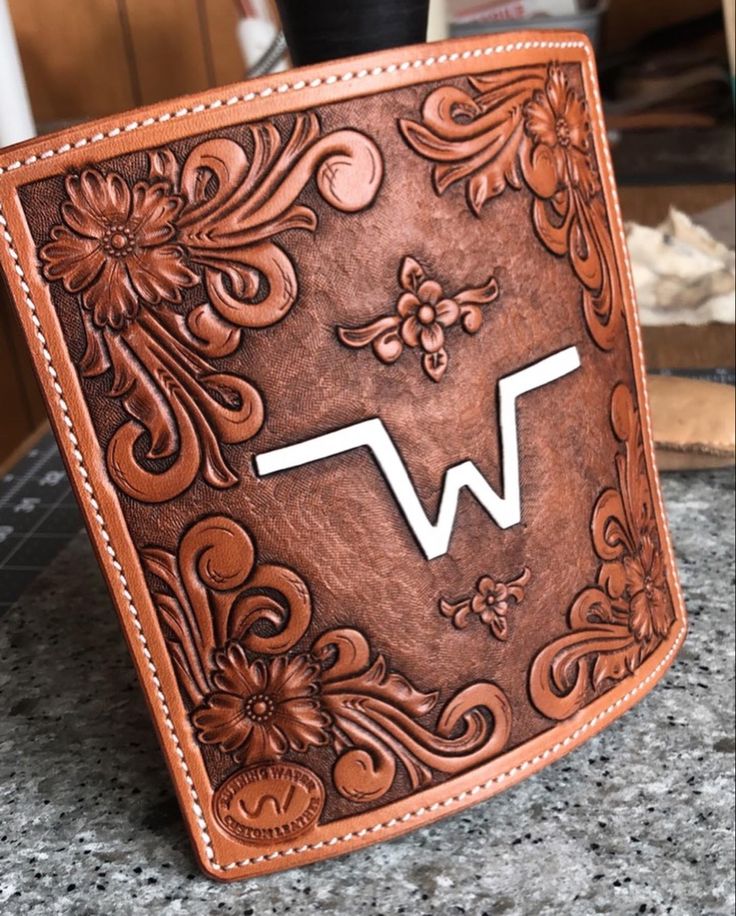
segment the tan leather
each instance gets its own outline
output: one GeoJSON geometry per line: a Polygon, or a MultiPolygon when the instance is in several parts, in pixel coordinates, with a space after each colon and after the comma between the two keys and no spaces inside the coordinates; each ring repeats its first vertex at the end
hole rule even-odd
{"type": "Polygon", "coordinates": [[[652,688],[683,643],[685,621],[654,468],[638,328],[590,47],[580,35],[543,32],[453,41],[316,66],[109,119],[5,151],[0,159],[4,267],[61,445],[141,680],[199,860],[214,878],[238,878],[303,864],[399,835],[486,798],[559,758],[613,720],[652,688]],[[320,435],[349,428],[393,446],[405,470],[403,508],[383,474],[364,446],[270,474],[263,455],[320,435]],[[486,507],[463,488],[448,546],[427,546],[443,492],[450,501],[459,474],[486,494],[486,507]],[[568,369],[510,402],[512,389],[561,352],[568,369]],[[514,522],[513,430],[519,442],[520,517],[514,522]]]}
{"type": "Polygon", "coordinates": [[[736,389],[731,385],[690,378],[652,375],[648,377],[648,386],[652,407],[653,433],[657,454],[657,462],[660,469],[672,469],[720,467],[733,464],[736,453],[736,389]]]}

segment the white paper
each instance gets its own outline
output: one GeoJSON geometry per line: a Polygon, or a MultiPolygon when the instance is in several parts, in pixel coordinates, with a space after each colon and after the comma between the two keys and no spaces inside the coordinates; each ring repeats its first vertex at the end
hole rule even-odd
{"type": "Polygon", "coordinates": [[[735,252],[716,240],[702,227],[696,225],[684,213],[672,208],[667,218],[656,229],[632,223],[627,225],[627,236],[642,325],[657,326],[680,324],[700,325],[712,322],[734,324],[736,316],[735,252]]]}

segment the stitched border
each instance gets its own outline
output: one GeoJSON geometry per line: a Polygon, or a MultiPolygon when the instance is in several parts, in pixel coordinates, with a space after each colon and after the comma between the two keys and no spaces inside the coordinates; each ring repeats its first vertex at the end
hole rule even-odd
{"type": "Polygon", "coordinates": [[[35,305],[30,296],[30,291],[6,220],[0,205],[0,227],[10,255],[15,263],[15,271],[19,278],[19,284],[30,312],[47,370],[52,380],[52,385],[58,397],[58,402],[79,472],[102,537],[105,543],[105,548],[118,575],[124,597],[133,620],[154,687],[156,695],[160,702],[184,776],[191,793],[193,810],[204,841],[208,858],[213,862],[214,853],[201,806],[171,715],[151,653],[121,564],[113,547],[93,488],[88,480],[89,476],[64,396],[52,359],[35,305]]]}
{"type": "MultiPolygon", "coordinates": [[[[476,786],[428,806],[422,806],[397,818],[326,840],[221,865],[214,861],[214,851],[197,793],[161,684],[122,566],[113,547],[94,492],[64,396],[38,315],[7,222],[0,207],[0,226],[31,317],[67,432],[80,476],[107,552],[118,575],[123,595],[133,620],[156,694],[191,796],[192,808],[211,867],[223,872],[305,852],[349,842],[459,803],[558,755],[646,687],[670,661],[679,649],[686,632],[685,621],[679,621],[679,629],[669,650],[652,671],[618,699],[552,747],[476,786]]],[[[584,53],[599,126],[604,123],[600,97],[597,89],[589,44],[581,41],[558,41],[528,40],[453,53],[343,74],[269,87],[262,90],[198,105],[138,121],[33,155],[0,168],[0,175],[99,141],[169,120],[267,97],[275,92],[282,93],[378,75],[521,50],[580,48],[584,53]]],[[[680,608],[684,605],[666,519],[662,518],[663,503],[653,455],[653,441],[641,338],[637,322],[628,328],[641,373],[642,383],[638,392],[648,433],[647,449],[650,463],[650,483],[656,491],[669,567],[680,608]]],[[[618,203],[615,196],[606,202],[614,209],[631,304],[636,302],[634,287],[618,203]]],[[[604,144],[597,152],[605,167],[611,185],[615,186],[612,164],[608,147],[604,144]]]]}
{"type": "Polygon", "coordinates": [[[542,762],[556,756],[573,744],[587,731],[592,728],[646,687],[669,662],[679,649],[685,635],[685,628],[681,626],[676,639],[664,657],[650,673],[627,692],[601,712],[584,723],[561,741],[537,755],[482,783],[448,798],[443,801],[420,807],[399,817],[378,823],[369,828],[365,828],[313,844],[309,844],[216,867],[224,871],[272,860],[280,857],[333,846],[339,843],[359,839],[371,833],[386,829],[461,802],[509,779],[542,762]]]}
{"type": "MultiPolygon", "coordinates": [[[[646,367],[640,326],[635,314],[635,321],[625,324],[633,343],[632,357],[636,356],[639,365],[641,382],[637,391],[639,401],[644,405],[644,410],[639,410],[640,418],[643,416],[647,432],[647,451],[650,467],[649,481],[656,493],[662,532],[664,536],[664,544],[679,606],[684,611],[685,605],[676,565],[673,548],[666,516],[659,478],[656,468],[653,431],[649,395],[646,383],[646,367]]],[[[613,193],[606,201],[609,207],[613,209],[622,253],[622,260],[628,288],[629,300],[633,309],[637,307],[637,299],[622,216],[617,195],[613,193]]],[[[601,99],[589,46],[585,45],[584,50],[593,100],[598,124],[602,127],[605,123],[601,99]]],[[[595,150],[605,167],[610,186],[615,191],[615,177],[612,159],[608,145],[604,143],[601,148],[595,150]]],[[[680,642],[684,638],[686,627],[682,620],[677,638],[680,642]]]]}
{"type": "Polygon", "coordinates": [[[559,41],[527,40],[434,56],[356,71],[349,71],[307,81],[301,80],[291,83],[282,83],[240,96],[236,95],[210,102],[182,108],[138,121],[133,121],[105,132],[99,132],[87,138],[82,138],[72,143],[66,143],[57,148],[52,148],[0,167],[0,175],[92,144],[159,123],[240,104],[253,102],[258,98],[267,98],[275,93],[279,94],[359,79],[445,64],[470,59],[522,50],[553,48],[581,48],[587,50],[585,43],[580,41],[559,41]]]}

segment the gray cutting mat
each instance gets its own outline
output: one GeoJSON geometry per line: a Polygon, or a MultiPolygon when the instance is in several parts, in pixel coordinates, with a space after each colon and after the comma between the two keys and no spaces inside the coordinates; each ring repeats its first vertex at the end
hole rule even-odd
{"type": "Polygon", "coordinates": [[[0,481],[0,616],[15,602],[30,584],[83,525],[82,519],[60,455],[52,434],[48,434],[18,462],[0,481]]]}

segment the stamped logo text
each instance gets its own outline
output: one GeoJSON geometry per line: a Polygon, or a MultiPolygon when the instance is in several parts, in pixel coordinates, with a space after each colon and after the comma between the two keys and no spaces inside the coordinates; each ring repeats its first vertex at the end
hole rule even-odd
{"type": "Polygon", "coordinates": [[[320,815],[324,804],[324,788],[319,778],[307,768],[293,764],[277,764],[273,763],[254,766],[240,771],[229,778],[217,791],[214,798],[214,811],[220,825],[232,836],[244,843],[265,844],[287,840],[304,832],[316,822],[320,815]]]}

